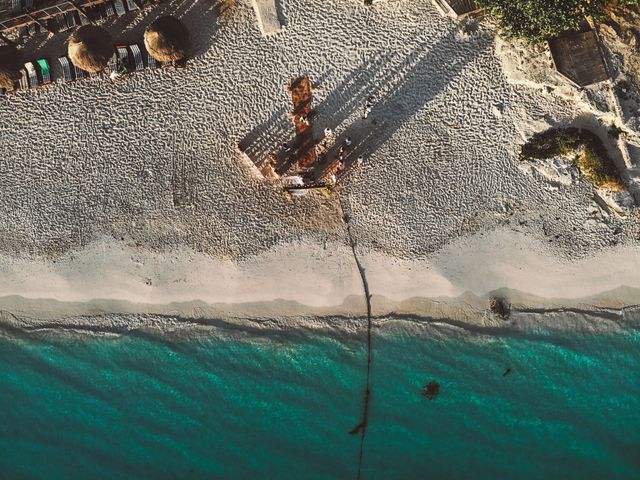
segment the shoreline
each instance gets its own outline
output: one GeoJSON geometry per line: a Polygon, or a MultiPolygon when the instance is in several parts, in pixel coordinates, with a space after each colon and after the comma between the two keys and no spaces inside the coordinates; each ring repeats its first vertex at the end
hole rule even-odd
{"type": "MultiPolygon", "coordinates": [[[[154,253],[124,247],[118,243],[105,239],[55,262],[0,261],[0,317],[3,324],[35,329],[55,325],[65,328],[107,325],[113,319],[121,331],[158,326],[163,322],[147,321],[153,317],[171,319],[169,327],[196,325],[206,326],[210,321],[250,328],[263,325],[279,328],[343,328],[357,331],[357,319],[366,317],[366,306],[361,280],[351,251],[347,244],[302,242],[282,245],[238,263],[191,252],[154,253]],[[331,324],[332,317],[346,319],[344,326],[331,324]],[[123,317],[139,318],[130,324],[120,322],[123,317]]],[[[446,322],[462,328],[504,330],[534,329],[541,326],[562,330],[609,330],[635,325],[640,314],[640,280],[635,277],[632,266],[640,263],[640,250],[623,246],[580,261],[564,262],[552,256],[537,239],[507,230],[498,230],[457,240],[428,259],[406,261],[358,247],[372,294],[373,319],[378,323],[388,317],[420,322],[446,322]],[[505,298],[513,311],[507,322],[491,313],[488,307],[489,296],[505,298]]]]}
{"type": "MultiPolygon", "coordinates": [[[[345,304],[346,310],[306,309],[303,305],[287,303],[285,313],[282,308],[283,302],[274,301],[240,306],[208,305],[191,303],[178,305],[128,305],[119,312],[101,312],[97,305],[126,306],[117,302],[90,302],[82,304],[58,304],[52,309],[53,301],[29,301],[18,297],[0,298],[0,335],[20,338],[35,335],[70,337],[97,336],[119,336],[131,334],[145,334],[179,340],[200,336],[229,336],[243,338],[248,336],[281,335],[303,336],[313,334],[356,337],[367,334],[367,316],[353,310],[353,302],[357,303],[358,299],[349,299],[345,304]],[[46,307],[47,316],[33,317],[7,310],[14,301],[22,305],[46,307]],[[253,309],[253,315],[246,314],[249,306],[253,309]],[[58,314],[51,316],[53,310],[58,314]]],[[[486,336],[517,336],[542,339],[552,335],[609,334],[630,332],[640,329],[640,304],[616,308],[593,304],[577,303],[573,306],[537,306],[513,305],[509,319],[503,319],[481,307],[483,299],[468,295],[446,302],[439,300],[419,298],[393,305],[396,309],[381,310],[371,317],[375,334],[468,334],[486,336]]],[[[385,298],[373,297],[374,306],[384,304],[389,307],[393,304],[385,298]]],[[[519,292],[508,292],[524,296],[519,292]]]]}

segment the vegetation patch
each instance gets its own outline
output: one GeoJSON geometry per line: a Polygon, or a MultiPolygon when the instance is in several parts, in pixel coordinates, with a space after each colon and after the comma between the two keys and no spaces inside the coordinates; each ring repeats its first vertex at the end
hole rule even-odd
{"type": "Polygon", "coordinates": [[[521,148],[521,158],[527,161],[548,159],[560,156],[570,157],[575,165],[596,187],[622,191],[623,189],[619,173],[608,154],[604,145],[598,136],[588,130],[570,127],[571,128],[553,128],[533,135],[521,148]]]}
{"type": "MultiPolygon", "coordinates": [[[[498,20],[505,33],[509,36],[536,41],[541,41],[558,36],[564,32],[572,30],[580,30],[586,16],[590,16],[599,19],[606,16],[607,7],[615,0],[477,0],[477,3],[498,20]]],[[[634,7],[640,6],[640,0],[617,0],[618,4],[634,7]]]]}

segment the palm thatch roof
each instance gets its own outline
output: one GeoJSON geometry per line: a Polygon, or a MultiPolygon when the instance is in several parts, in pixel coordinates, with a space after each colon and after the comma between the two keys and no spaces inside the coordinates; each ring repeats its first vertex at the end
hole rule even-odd
{"type": "Polygon", "coordinates": [[[110,34],[103,28],[91,25],[85,25],[74,31],[70,37],[68,43],[68,55],[73,64],[80,69],[90,72],[99,72],[105,69],[114,53],[114,43],[110,34]]]}
{"type": "Polygon", "coordinates": [[[4,46],[0,46],[0,87],[10,91],[14,90],[17,82],[20,80],[21,75],[20,71],[23,65],[21,52],[14,45],[8,45],[4,46]]]}
{"type": "Polygon", "coordinates": [[[159,18],[146,28],[144,35],[144,42],[147,50],[157,61],[166,62],[182,61],[186,59],[190,44],[188,31],[184,24],[177,18],[170,16],[164,16],[159,18]]]}

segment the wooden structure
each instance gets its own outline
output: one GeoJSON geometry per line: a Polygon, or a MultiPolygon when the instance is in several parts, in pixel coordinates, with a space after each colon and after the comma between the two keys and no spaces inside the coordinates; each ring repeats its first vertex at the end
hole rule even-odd
{"type": "Polygon", "coordinates": [[[282,142],[283,137],[287,134],[288,126],[283,123],[279,114],[275,115],[265,124],[257,128],[243,139],[238,146],[239,152],[254,165],[262,178],[279,181],[284,189],[293,195],[302,195],[312,189],[329,187],[334,185],[349,172],[351,168],[362,163],[362,136],[355,133],[353,139],[346,133],[342,139],[336,138],[330,132],[319,138],[315,137],[313,131],[313,121],[317,115],[312,105],[313,88],[309,78],[303,76],[292,80],[288,88],[292,99],[293,109],[289,114],[294,127],[295,135],[289,142],[282,142]]]}
{"type": "Polygon", "coordinates": [[[455,18],[459,18],[463,16],[479,10],[479,8],[474,0],[433,0],[433,2],[438,9],[444,14],[455,18]]]}
{"type": "MultiPolygon", "coordinates": [[[[318,161],[318,156],[316,152],[316,140],[313,135],[312,124],[314,113],[312,106],[312,85],[308,77],[300,77],[292,80],[288,88],[292,98],[293,108],[289,115],[294,126],[295,136],[292,140],[285,142],[271,137],[272,133],[266,131],[267,138],[254,138],[248,137],[239,144],[238,148],[255,166],[264,178],[276,180],[288,175],[301,176],[308,182],[318,161]]],[[[275,135],[281,135],[285,133],[281,128],[275,135]]]]}
{"type": "Polygon", "coordinates": [[[295,143],[293,147],[296,154],[297,170],[308,169],[314,166],[317,160],[315,145],[311,128],[311,120],[313,115],[311,106],[312,94],[312,87],[308,77],[301,77],[292,81],[289,89],[294,107],[291,114],[293,121],[296,133],[295,143]]]}
{"type": "Polygon", "coordinates": [[[609,77],[601,52],[597,36],[593,30],[578,32],[572,32],[553,39],[548,42],[556,69],[565,77],[578,86],[583,87],[609,79],[609,77]]]}

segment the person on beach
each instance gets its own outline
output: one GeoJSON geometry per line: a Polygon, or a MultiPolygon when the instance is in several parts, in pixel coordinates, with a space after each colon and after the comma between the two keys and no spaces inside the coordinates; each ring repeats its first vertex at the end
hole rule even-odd
{"type": "Polygon", "coordinates": [[[289,146],[287,142],[283,142],[282,146],[284,150],[285,153],[289,153],[287,152],[291,151],[291,146],[289,146]]]}
{"type": "Polygon", "coordinates": [[[324,133],[325,137],[329,136],[333,133],[331,128],[327,127],[324,129],[324,133]]]}
{"type": "Polygon", "coordinates": [[[366,102],[364,108],[364,110],[363,119],[367,119],[372,110],[372,99],[373,98],[369,97],[366,102]]]}
{"type": "Polygon", "coordinates": [[[345,140],[345,144],[346,146],[350,146],[352,144],[352,140],[351,137],[347,137],[345,140]]]}
{"type": "Polygon", "coordinates": [[[356,160],[356,164],[359,166],[362,165],[363,161],[364,161],[364,157],[361,155],[359,156],[358,156],[356,160]]]}

